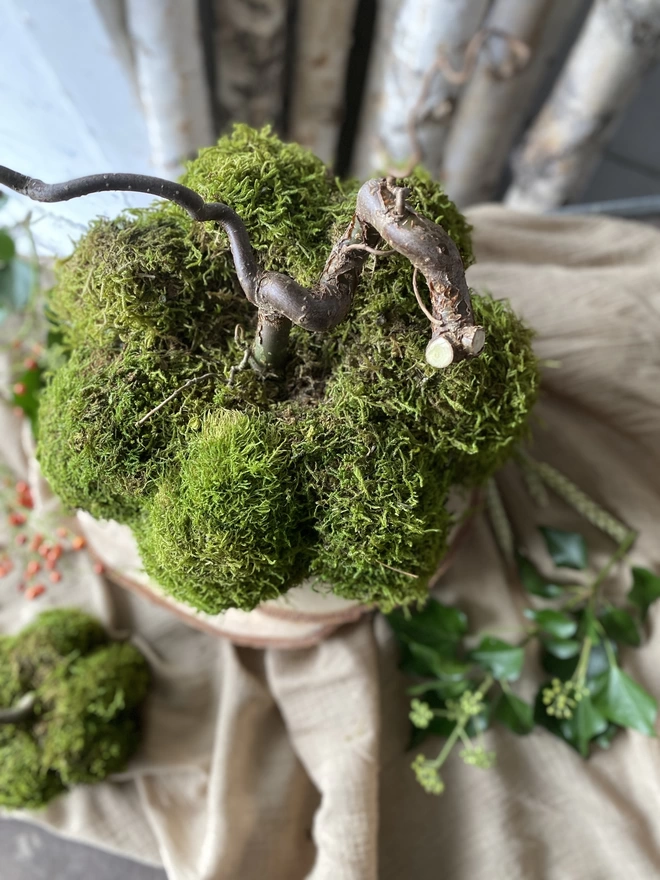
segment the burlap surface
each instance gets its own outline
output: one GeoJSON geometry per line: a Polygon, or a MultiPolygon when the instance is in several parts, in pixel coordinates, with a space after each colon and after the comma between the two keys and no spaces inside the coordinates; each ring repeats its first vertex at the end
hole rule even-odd
{"type": "MultiPolygon", "coordinates": [[[[113,782],[77,789],[29,818],[63,834],[164,867],[172,880],[375,880],[438,880],[573,880],[650,880],[660,875],[660,755],[657,741],[629,732],[587,762],[542,730],[522,739],[499,729],[487,733],[488,745],[498,751],[498,766],[485,773],[451,759],[443,775],[448,789],[441,799],[424,794],[409,770],[407,704],[394,646],[382,618],[368,618],[341,630],[317,647],[292,651],[242,649],[189,628],[163,611],[97,578],[84,553],[64,561],[65,579],[36,602],[25,602],[10,577],[0,582],[0,631],[16,631],[44,606],[74,604],[90,609],[116,628],[130,627],[149,652],[157,678],[146,712],[146,740],[127,772],[113,782]]],[[[633,560],[659,570],[660,476],[657,451],[660,420],[660,233],[648,227],[609,219],[529,217],[491,206],[472,210],[478,264],[468,272],[471,285],[508,298],[536,330],[538,355],[548,360],[535,429],[535,454],[561,468],[590,494],[640,532],[633,560]]],[[[445,601],[457,601],[475,626],[504,635],[520,630],[523,597],[507,584],[488,524],[481,518],[437,594],[445,601]]],[[[559,503],[541,511],[533,509],[513,468],[501,479],[506,501],[531,552],[541,554],[535,523],[585,530],[597,564],[611,552],[606,540],[559,503]]],[[[624,663],[655,695],[660,695],[658,611],[651,612],[647,646],[624,656],[624,663]]],[[[4,458],[18,476],[27,473],[17,424],[9,411],[0,412],[0,444],[4,458]]],[[[519,685],[521,694],[531,695],[534,685],[533,673],[519,685]]],[[[629,586],[622,570],[618,590],[629,586]]]]}

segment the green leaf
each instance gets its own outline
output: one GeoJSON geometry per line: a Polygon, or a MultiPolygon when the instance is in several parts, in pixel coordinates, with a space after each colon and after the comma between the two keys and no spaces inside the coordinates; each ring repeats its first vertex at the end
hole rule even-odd
{"type": "Polygon", "coordinates": [[[413,642],[441,650],[445,646],[444,653],[452,656],[456,644],[467,631],[467,616],[457,608],[443,605],[431,598],[424,608],[417,612],[406,612],[398,609],[385,616],[398,638],[408,643],[413,642]]]}
{"type": "Polygon", "coordinates": [[[563,736],[584,758],[588,757],[590,741],[595,737],[604,733],[608,726],[607,720],[595,706],[589,696],[584,696],[573,711],[572,718],[562,720],[560,724],[563,736]]]}
{"type": "Polygon", "coordinates": [[[540,527],[548,551],[556,567],[565,567],[582,570],[588,566],[588,556],[586,544],[583,536],[578,533],[565,531],[548,527],[540,527]]]}
{"type": "Polygon", "coordinates": [[[12,401],[14,406],[19,407],[27,416],[36,430],[36,426],[39,404],[39,397],[43,383],[43,378],[44,368],[37,366],[32,369],[24,371],[18,378],[17,382],[24,387],[25,391],[21,394],[13,393],[12,401]]]}
{"type": "Polygon", "coordinates": [[[468,655],[468,659],[478,664],[493,675],[495,679],[513,680],[517,679],[521,673],[524,656],[523,648],[512,645],[494,637],[486,636],[482,640],[479,646],[468,655]]]}
{"type": "Polygon", "coordinates": [[[546,598],[556,598],[561,595],[563,591],[562,586],[548,580],[539,572],[534,563],[521,553],[516,553],[516,561],[519,576],[524,587],[528,593],[546,598]]]}
{"type": "Polygon", "coordinates": [[[455,726],[456,722],[442,717],[434,717],[427,728],[420,729],[411,724],[410,740],[409,738],[408,750],[417,748],[430,736],[436,736],[446,738],[450,736],[455,726]]]}
{"type": "Polygon", "coordinates": [[[610,606],[599,616],[599,620],[607,635],[612,639],[619,642],[636,647],[640,645],[641,639],[639,631],[636,623],[632,616],[625,610],[610,606]]]}
{"type": "Polygon", "coordinates": [[[599,746],[601,749],[605,750],[609,749],[614,738],[621,729],[619,726],[609,723],[606,730],[594,739],[595,744],[599,746]]]}
{"type": "Polygon", "coordinates": [[[579,654],[581,647],[581,642],[573,639],[556,639],[542,638],[542,642],[543,648],[555,658],[563,660],[569,659],[575,657],[579,654]]]}
{"type": "Polygon", "coordinates": [[[409,674],[424,677],[430,676],[451,681],[457,681],[464,677],[470,667],[447,657],[443,652],[425,645],[413,642],[405,643],[401,666],[402,670],[409,674]]]}
{"type": "Polygon", "coordinates": [[[27,304],[36,280],[35,269],[31,264],[19,259],[14,259],[10,263],[0,270],[0,310],[5,313],[22,310],[27,304]]]}
{"type": "Polygon", "coordinates": [[[0,263],[6,263],[12,260],[15,255],[15,246],[13,240],[4,230],[0,230],[0,263]]]}
{"type": "MultiPolygon", "coordinates": [[[[579,651],[569,658],[563,658],[554,653],[544,650],[541,655],[541,664],[544,670],[552,676],[564,680],[568,680],[576,670],[579,659],[579,651]]],[[[592,645],[587,668],[587,677],[590,688],[592,679],[608,671],[609,667],[609,661],[604,644],[592,645]]],[[[615,643],[610,643],[613,652],[617,654],[618,650],[615,643]]],[[[578,643],[580,650],[582,645],[578,643]]]]}
{"type": "Polygon", "coordinates": [[[568,615],[562,612],[550,609],[537,610],[531,609],[525,609],[524,615],[535,622],[542,631],[556,638],[561,639],[569,638],[574,635],[577,630],[578,624],[576,620],[568,615]]]}
{"type": "Polygon", "coordinates": [[[532,729],[534,724],[533,717],[533,708],[531,705],[514,694],[509,692],[503,692],[495,707],[494,714],[494,718],[517,734],[522,735],[529,733],[532,729]]]}
{"type": "Polygon", "coordinates": [[[640,609],[642,620],[645,620],[649,606],[660,597],[660,577],[645,568],[637,567],[632,567],[633,581],[633,585],[628,595],[629,601],[640,609]]]}
{"type": "Polygon", "coordinates": [[[611,666],[608,674],[606,687],[598,696],[595,701],[596,706],[608,721],[623,727],[629,727],[639,731],[649,736],[655,736],[655,723],[657,715],[657,705],[656,700],[628,675],[617,666],[611,666]]]}

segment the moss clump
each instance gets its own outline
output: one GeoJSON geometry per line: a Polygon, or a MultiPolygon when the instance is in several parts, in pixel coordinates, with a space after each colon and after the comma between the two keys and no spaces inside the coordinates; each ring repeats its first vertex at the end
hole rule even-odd
{"type": "Polygon", "coordinates": [[[14,724],[0,724],[0,806],[37,809],[74,784],[97,782],[124,768],[139,743],[138,709],[148,691],[149,673],[145,660],[135,647],[127,643],[112,642],[97,621],[76,609],[59,609],[45,612],[32,624],[15,637],[0,637],[0,708],[10,708],[24,693],[33,692],[36,697],[33,711],[25,720],[14,724]]]}
{"type": "MultiPolygon", "coordinates": [[[[475,314],[488,333],[482,356],[436,372],[423,358],[430,328],[413,295],[410,264],[399,255],[370,261],[363,272],[349,319],[330,332],[315,335],[293,327],[291,357],[283,376],[262,378],[250,370],[232,374],[253,334],[256,316],[238,288],[226,237],[214,224],[194,224],[177,207],[167,204],[96,224],[61,268],[49,308],[60,327],[69,362],[55,371],[41,401],[39,454],[45,474],[68,505],[131,524],[138,537],[146,570],[178,598],[211,613],[234,607],[247,609],[282,592],[307,572],[329,583],[341,595],[390,607],[417,599],[446,546],[450,519],[444,504],[451,485],[478,486],[500,466],[523,435],[537,391],[538,373],[529,331],[504,302],[474,295],[475,314]],[[136,422],[183,384],[206,373],[213,377],[190,386],[143,424],[136,422]]],[[[357,184],[338,184],[319,160],[298,146],[283,144],[268,132],[240,127],[190,164],[183,181],[209,200],[225,201],[244,218],[261,265],[310,284],[317,280],[333,242],[352,217],[357,184]]],[[[472,259],[469,225],[437,184],[420,171],[408,179],[414,206],[449,231],[468,266],[472,259]]]]}
{"type": "Polygon", "coordinates": [[[273,419],[268,414],[248,414],[222,409],[210,413],[198,435],[192,438],[182,453],[180,469],[163,483],[147,506],[144,520],[138,531],[144,565],[176,598],[214,614],[228,606],[250,609],[266,598],[275,598],[305,572],[300,528],[305,515],[299,476],[290,470],[290,453],[273,419]]]}

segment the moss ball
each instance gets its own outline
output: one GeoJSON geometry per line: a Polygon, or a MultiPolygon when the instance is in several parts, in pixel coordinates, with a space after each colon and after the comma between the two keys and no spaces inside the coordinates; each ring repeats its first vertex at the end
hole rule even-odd
{"type": "MultiPolygon", "coordinates": [[[[254,335],[256,314],[239,289],[225,234],[215,223],[194,223],[177,206],[167,203],[94,224],[71,258],[63,263],[48,307],[63,342],[41,404],[39,454],[45,475],[68,506],[132,525],[138,539],[145,570],[177,598],[211,614],[235,607],[247,610],[283,592],[307,574],[327,582],[339,595],[388,608],[420,599],[445,549],[452,521],[445,507],[450,486],[480,486],[506,459],[525,433],[538,386],[538,366],[531,347],[531,334],[505,302],[474,294],[475,319],[487,329],[482,355],[435,371],[423,358],[431,327],[413,297],[411,265],[400,255],[368,259],[348,319],[330,332],[315,334],[293,327],[288,365],[280,375],[261,376],[251,369],[235,371],[254,335]]],[[[299,146],[282,143],[269,132],[238,126],[232,136],[205,150],[189,166],[182,181],[209,200],[226,202],[243,218],[262,268],[285,272],[306,286],[317,282],[331,248],[352,217],[358,184],[337,182],[319,160],[299,146]]],[[[420,170],[406,180],[412,206],[445,228],[456,243],[466,266],[472,262],[470,227],[436,182],[420,170]]]]}
{"type": "Polygon", "coordinates": [[[37,620],[16,636],[0,638],[0,708],[11,708],[25,693],[34,692],[35,704],[30,716],[18,723],[0,725],[0,805],[9,808],[38,808],[74,784],[98,782],[123,769],[139,743],[140,731],[138,708],[145,698],[149,682],[148,666],[140,652],[131,644],[111,641],[98,621],[76,609],[59,609],[42,613],[37,620]]]}

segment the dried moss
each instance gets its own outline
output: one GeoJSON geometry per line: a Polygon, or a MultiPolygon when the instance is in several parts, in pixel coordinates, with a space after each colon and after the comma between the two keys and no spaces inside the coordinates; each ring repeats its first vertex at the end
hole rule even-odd
{"type": "Polygon", "coordinates": [[[32,715],[21,723],[0,725],[0,805],[11,808],[38,808],[72,785],[99,781],[124,768],[139,742],[139,724],[138,709],[146,694],[150,677],[146,663],[137,649],[129,643],[112,642],[97,621],[76,609],[60,609],[45,612],[32,624],[15,637],[0,638],[0,706],[11,707],[24,692],[35,691],[36,701],[32,715]]]}
{"type": "MultiPolygon", "coordinates": [[[[412,294],[411,266],[400,256],[368,260],[349,320],[324,335],[292,329],[292,356],[283,377],[262,379],[249,369],[228,378],[253,334],[255,314],[238,289],[225,235],[214,224],[193,224],[176,206],[164,205],[93,227],[61,272],[50,306],[72,352],[68,365],[59,367],[44,395],[39,452],[46,475],[68,505],[131,523],[137,532],[146,570],[177,597],[211,613],[232,606],[247,609],[283,591],[305,572],[331,583],[338,594],[387,606],[416,600],[445,549],[450,520],[444,505],[449,486],[481,484],[504,461],[523,434],[539,383],[530,334],[506,303],[475,295],[475,313],[488,332],[483,355],[437,372],[423,360],[430,329],[412,294]],[[134,423],[191,377],[213,371],[214,379],[191,386],[141,426],[134,423]],[[155,294],[143,278],[153,276],[155,294]]],[[[208,199],[226,201],[244,218],[262,266],[290,274],[305,285],[317,280],[333,241],[352,216],[357,185],[335,182],[321,162],[296,145],[284,145],[269,133],[238,127],[233,136],[206,150],[189,167],[183,181],[208,199]]],[[[421,171],[409,178],[413,204],[448,230],[467,264],[472,260],[469,225],[437,185],[421,171]]]]}

